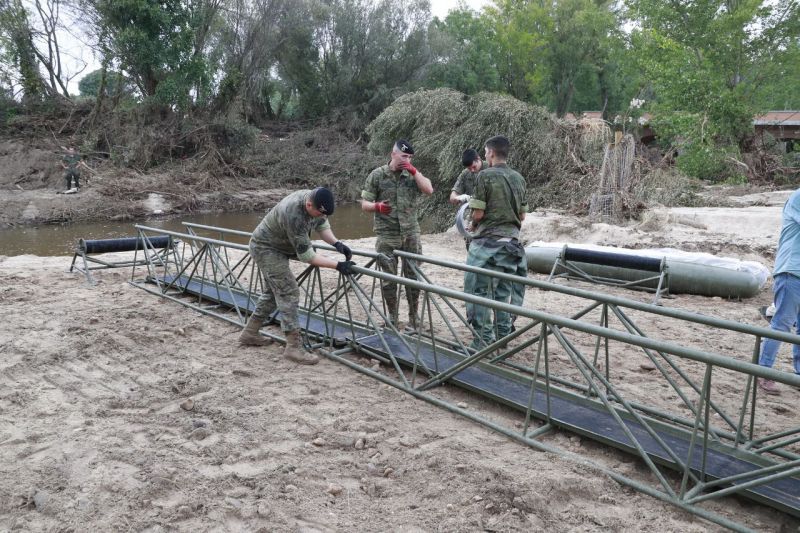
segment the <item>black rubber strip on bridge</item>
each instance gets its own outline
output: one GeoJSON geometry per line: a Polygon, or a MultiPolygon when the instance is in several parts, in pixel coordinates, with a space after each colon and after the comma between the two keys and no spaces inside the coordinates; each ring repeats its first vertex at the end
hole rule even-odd
{"type": "MultiPolygon", "coordinates": [[[[222,289],[214,283],[191,280],[186,276],[182,276],[178,279],[172,275],[158,277],[160,283],[169,284],[174,282],[174,286],[180,289],[186,294],[202,298],[210,302],[217,303],[229,308],[238,308],[251,313],[255,310],[255,303],[244,292],[234,289],[222,289]]],[[[327,321],[315,314],[310,315],[301,310],[298,318],[299,325],[309,333],[331,338],[335,346],[343,346],[349,341],[372,332],[356,326],[351,327],[341,322],[327,321]]],[[[268,323],[279,323],[281,313],[277,311],[269,317],[268,323]]],[[[155,279],[148,278],[147,282],[156,283],[155,279]]]]}
{"type": "MultiPolygon", "coordinates": [[[[550,395],[551,419],[555,425],[632,453],[637,453],[632,443],[614,418],[601,406],[586,405],[592,402],[553,386],[550,395]]],[[[496,373],[481,365],[473,365],[456,374],[448,382],[480,394],[488,395],[518,410],[526,410],[530,396],[530,382],[517,373],[518,379],[510,379],[510,372],[496,373]]],[[[741,495],[800,517],[800,479],[789,477],[749,489],[741,495]]],[[[183,276],[174,283],[186,293],[201,297],[228,307],[236,306],[251,311],[254,305],[242,291],[222,290],[216,284],[191,280],[183,276]]],[[[706,457],[706,472],[709,477],[717,479],[755,470],[762,466],[710,445],[706,457]]],[[[676,466],[664,449],[638,422],[623,416],[624,422],[643,448],[655,461],[668,466],[676,466]]],[[[430,347],[421,343],[418,355],[423,364],[437,372],[444,371],[461,361],[464,356],[439,349],[435,357],[430,347]]],[[[410,352],[397,335],[385,329],[382,336],[400,363],[410,367],[414,364],[415,354],[410,352]]],[[[673,451],[678,458],[685,462],[689,451],[689,440],[682,435],[656,430],[658,435],[673,451]]],[[[379,335],[355,327],[357,344],[388,357],[379,335]]],[[[544,382],[540,382],[535,394],[533,406],[534,416],[541,419],[545,416],[547,399],[544,390],[544,382]]],[[[332,324],[329,320],[328,329],[339,344],[352,338],[354,329],[340,324],[332,324]]],[[[312,314],[308,331],[321,336],[326,330],[324,322],[312,314]]],[[[692,468],[698,474],[702,466],[702,447],[696,443],[692,459],[692,468]]],[[[175,275],[159,278],[162,283],[169,283],[175,280],[175,275]]],[[[301,313],[300,321],[301,327],[306,325],[306,313],[301,313]]],[[[407,342],[416,349],[414,337],[407,337],[407,342]]],[[[738,455],[748,455],[739,449],[738,455]]]]}
{"type": "MultiPolygon", "coordinates": [[[[550,401],[552,422],[556,425],[632,453],[637,453],[632,443],[614,418],[600,404],[596,407],[588,405],[589,401],[576,401],[575,395],[568,393],[557,387],[552,387],[550,401]]],[[[481,394],[487,394],[519,410],[526,411],[530,396],[530,381],[515,380],[498,373],[493,373],[484,366],[473,365],[456,374],[448,382],[481,394]]],[[[795,516],[800,516],[800,479],[788,477],[744,491],[741,495],[780,509],[795,516]]],[[[764,467],[709,445],[706,458],[706,475],[716,479],[752,471],[764,467]]],[[[646,452],[657,462],[672,467],[676,466],[664,449],[637,421],[623,417],[625,424],[646,452]]],[[[463,356],[438,350],[435,358],[430,347],[421,344],[418,356],[422,363],[437,372],[445,371],[461,361],[463,356]]],[[[688,438],[672,433],[655,430],[659,436],[680,460],[686,462],[690,445],[688,438]]],[[[414,365],[414,356],[396,336],[385,332],[384,338],[398,361],[406,366],[414,365]]],[[[533,405],[534,415],[541,419],[545,418],[547,398],[544,390],[544,382],[540,381],[537,386],[533,405]]],[[[358,339],[357,343],[388,357],[378,334],[358,339]]],[[[702,446],[696,443],[692,459],[691,468],[698,474],[702,467],[702,446]]],[[[410,338],[406,341],[416,350],[415,340],[410,338]]]]}

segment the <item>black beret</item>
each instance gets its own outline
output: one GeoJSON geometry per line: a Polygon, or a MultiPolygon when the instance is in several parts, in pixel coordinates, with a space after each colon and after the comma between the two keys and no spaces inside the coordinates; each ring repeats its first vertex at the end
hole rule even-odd
{"type": "Polygon", "coordinates": [[[403,139],[400,139],[396,141],[395,145],[400,152],[413,155],[414,154],[414,150],[411,144],[407,140],[403,139]]]}
{"type": "Polygon", "coordinates": [[[333,214],[335,208],[334,195],[330,190],[324,187],[320,187],[312,190],[312,202],[315,208],[325,215],[329,216],[333,214]]]}

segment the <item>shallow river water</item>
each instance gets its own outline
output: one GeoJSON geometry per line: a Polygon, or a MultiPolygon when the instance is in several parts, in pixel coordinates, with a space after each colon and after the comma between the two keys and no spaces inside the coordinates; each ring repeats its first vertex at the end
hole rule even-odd
{"type": "MultiPolygon", "coordinates": [[[[104,239],[136,236],[135,223],[162,229],[185,232],[183,221],[250,232],[254,229],[264,216],[264,212],[251,212],[249,213],[215,213],[167,218],[120,222],[102,222],[60,225],[47,225],[35,227],[24,227],[0,231],[0,255],[11,256],[30,254],[40,256],[72,255],[79,239],[104,239]]],[[[335,234],[339,239],[352,239],[373,236],[372,214],[364,213],[358,204],[339,205],[330,220],[335,234]]]]}

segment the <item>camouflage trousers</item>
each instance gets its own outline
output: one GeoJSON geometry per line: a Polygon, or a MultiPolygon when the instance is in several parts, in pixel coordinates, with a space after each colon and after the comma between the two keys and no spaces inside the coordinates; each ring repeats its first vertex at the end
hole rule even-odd
{"type": "Polygon", "coordinates": [[[67,191],[72,188],[72,181],[74,178],[74,186],[78,188],[80,187],[80,174],[77,170],[71,169],[66,169],[64,173],[64,177],[66,184],[67,191]]]}
{"type": "Polygon", "coordinates": [[[258,301],[253,315],[264,321],[278,309],[281,315],[281,328],[284,333],[298,329],[298,323],[299,289],[294,275],[289,267],[289,256],[256,243],[251,240],[249,246],[251,255],[258,267],[265,282],[263,292],[258,301]]]}
{"type": "MultiPolygon", "coordinates": [[[[523,277],[527,277],[527,264],[524,249],[517,239],[501,240],[490,238],[481,238],[471,241],[467,261],[468,265],[523,277]]],[[[467,319],[477,334],[472,344],[472,348],[479,349],[510,334],[513,330],[513,323],[516,317],[506,312],[498,311],[482,306],[466,303],[467,319]]],[[[516,305],[523,305],[525,286],[519,283],[514,283],[484,275],[467,272],[464,278],[464,289],[466,293],[516,305]]]]}
{"type": "MultiPolygon", "coordinates": [[[[422,253],[418,234],[403,236],[394,236],[378,235],[376,242],[376,252],[386,257],[378,259],[378,264],[381,270],[394,275],[398,274],[398,258],[392,251],[399,250],[418,254],[422,253]]],[[[392,323],[397,324],[398,319],[399,292],[397,283],[382,281],[381,286],[382,297],[392,323]]],[[[406,288],[405,292],[409,308],[409,321],[412,326],[416,325],[419,296],[419,291],[406,288]]],[[[402,259],[402,273],[403,277],[416,280],[417,278],[408,261],[402,259]]]]}

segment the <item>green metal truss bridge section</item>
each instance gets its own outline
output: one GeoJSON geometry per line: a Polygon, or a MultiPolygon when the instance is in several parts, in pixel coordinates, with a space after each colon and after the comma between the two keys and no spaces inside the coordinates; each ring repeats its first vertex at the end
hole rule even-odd
{"type": "MultiPolygon", "coordinates": [[[[765,336],[800,345],[800,336],[529,278],[519,278],[422,255],[396,252],[417,273],[417,281],[378,271],[374,252],[353,251],[360,263],[350,277],[308,266],[297,277],[301,290],[301,322],[305,345],[346,366],[479,423],[527,445],[594,468],[618,482],[733,530],[748,531],[743,525],[707,508],[704,503],[733,495],[745,497],[800,519],[800,425],[772,431],[765,429],[768,413],[757,394],[757,377],[800,388],[800,377],[757,365],[760,342],[765,336]],[[574,298],[574,313],[568,317],[478,297],[431,282],[425,270],[444,270],[457,280],[468,271],[522,283],[527,290],[550,291],[574,298]],[[633,320],[643,316],[680,328],[699,327],[738,336],[751,362],[650,337],[633,320]],[[636,455],[647,466],[647,479],[633,479],[604,464],[550,444],[542,438],[557,427],[636,455]],[[477,351],[466,347],[474,333],[462,311],[467,302],[516,315],[514,333],[477,351]],[[419,331],[400,331],[389,323],[378,290],[381,279],[420,290],[419,331]],[[505,405],[518,414],[518,423],[509,426],[448,402],[440,387],[445,384],[460,387],[505,405]],[[634,376],[621,368],[621,361],[639,357],[649,369],[646,396],[630,391],[625,382],[634,376]],[[734,391],[716,388],[714,377],[732,373],[741,387],[734,391]],[[366,365],[363,355],[381,361],[388,370],[379,373],[366,365]],[[672,401],[653,401],[667,390],[672,401]]],[[[185,223],[185,234],[136,225],[144,249],[137,250],[130,283],[143,290],[237,325],[245,324],[265,283],[247,249],[248,232],[185,223]],[[165,235],[172,240],[168,255],[148,242],[165,235]]],[[[319,250],[332,251],[333,247],[318,245],[319,250]]],[[[277,324],[278,313],[269,319],[277,324]]]]}

